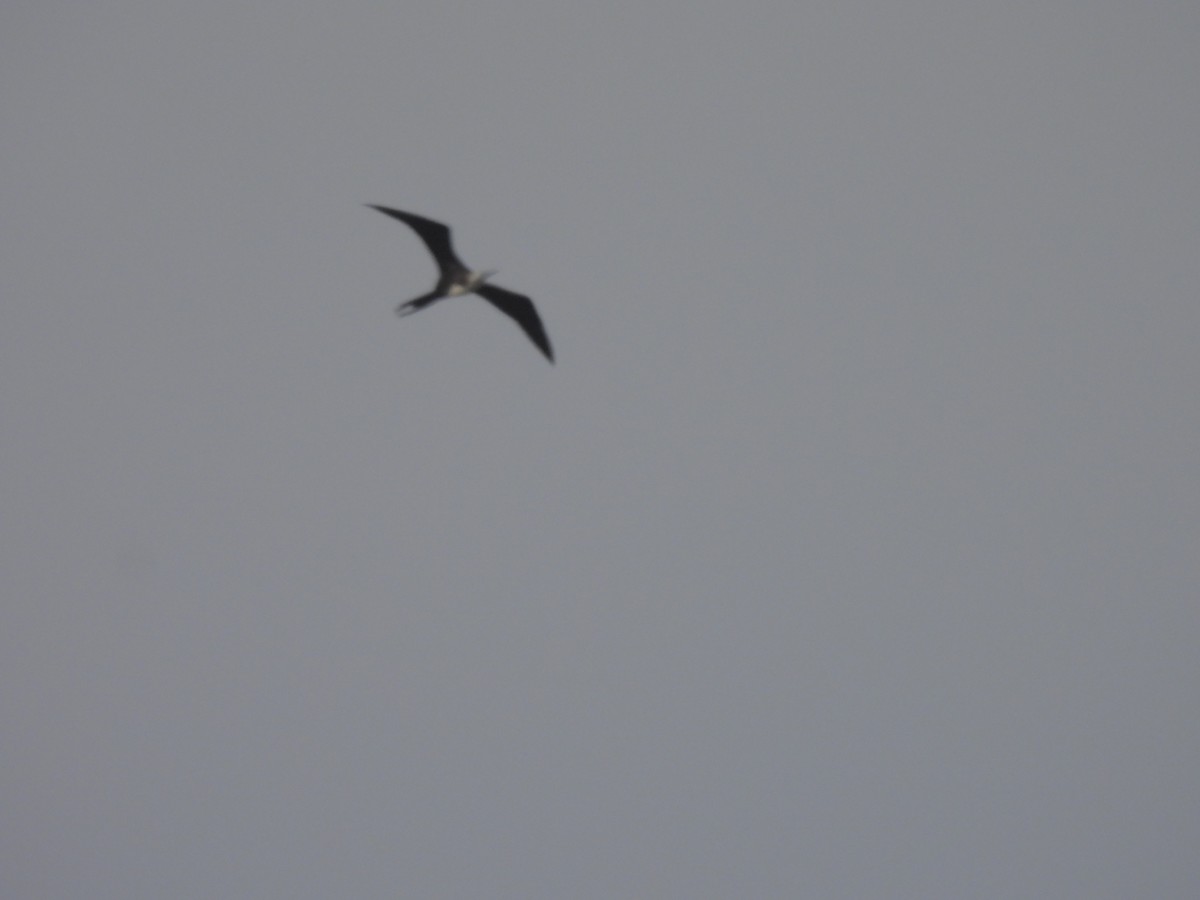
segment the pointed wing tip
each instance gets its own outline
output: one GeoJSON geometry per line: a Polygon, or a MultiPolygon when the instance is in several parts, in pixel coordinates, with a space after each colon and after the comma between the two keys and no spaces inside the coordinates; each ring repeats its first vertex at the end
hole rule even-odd
{"type": "Polygon", "coordinates": [[[524,323],[519,323],[522,329],[530,340],[544,356],[551,365],[556,364],[554,351],[543,331],[543,335],[537,335],[524,323]]]}
{"type": "Polygon", "coordinates": [[[535,306],[529,297],[519,294],[489,283],[485,283],[474,288],[477,294],[515,321],[528,338],[543,354],[551,364],[555,363],[554,353],[548,336],[535,306]]]}
{"type": "Polygon", "coordinates": [[[544,332],[544,327],[541,335],[536,335],[532,332],[522,325],[522,329],[551,365],[556,364],[555,354],[548,337],[544,332]]]}

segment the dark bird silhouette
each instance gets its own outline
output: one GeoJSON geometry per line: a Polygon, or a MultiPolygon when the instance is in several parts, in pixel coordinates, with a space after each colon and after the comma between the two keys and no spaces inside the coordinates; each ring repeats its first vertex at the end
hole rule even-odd
{"type": "Polygon", "coordinates": [[[550,362],[554,362],[553,350],[537,311],[530,298],[486,282],[496,271],[473,271],[464,265],[453,250],[449,228],[441,223],[410,213],[372,204],[367,205],[410,226],[425,244],[434,258],[440,271],[436,285],[432,291],[400,305],[396,310],[400,316],[408,315],[444,298],[476,293],[515,321],[550,362]]]}

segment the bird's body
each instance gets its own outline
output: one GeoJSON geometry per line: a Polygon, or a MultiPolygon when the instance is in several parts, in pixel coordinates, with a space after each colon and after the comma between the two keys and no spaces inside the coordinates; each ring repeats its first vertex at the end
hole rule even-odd
{"type": "Polygon", "coordinates": [[[371,204],[367,205],[410,226],[423,241],[433,256],[439,268],[439,278],[432,291],[400,305],[396,311],[401,315],[408,315],[444,298],[473,293],[477,294],[514,320],[551,363],[555,362],[553,351],[537,311],[529,298],[488,283],[495,271],[474,271],[465,266],[453,250],[449,228],[441,223],[410,213],[371,204]]]}

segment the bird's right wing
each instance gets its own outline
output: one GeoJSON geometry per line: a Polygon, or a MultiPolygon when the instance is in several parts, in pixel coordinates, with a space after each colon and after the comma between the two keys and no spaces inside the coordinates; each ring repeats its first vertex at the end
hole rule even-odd
{"type": "Polygon", "coordinates": [[[486,283],[474,289],[477,293],[515,321],[542,352],[550,362],[554,363],[554,355],[548,337],[535,307],[529,298],[486,283]]]}
{"type": "Polygon", "coordinates": [[[466,267],[456,255],[451,245],[450,229],[445,225],[421,216],[378,205],[366,204],[371,207],[410,226],[419,236],[434,257],[442,273],[451,272],[466,271],[466,267]]]}

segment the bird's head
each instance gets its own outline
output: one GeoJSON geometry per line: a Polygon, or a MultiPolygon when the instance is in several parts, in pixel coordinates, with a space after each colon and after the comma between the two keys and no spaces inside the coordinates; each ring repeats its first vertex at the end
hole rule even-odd
{"type": "Polygon", "coordinates": [[[493,275],[497,274],[498,270],[484,270],[470,273],[467,283],[460,289],[466,292],[473,291],[485,283],[493,275]]]}

